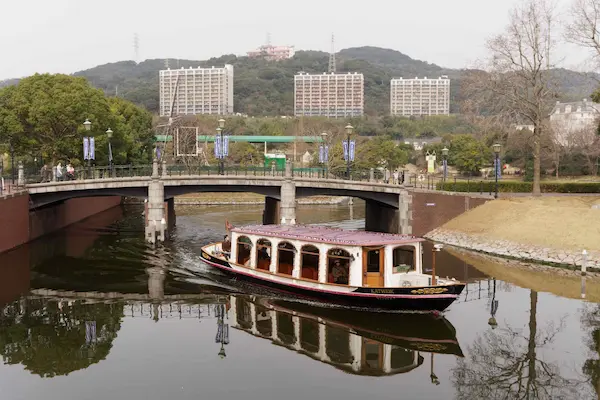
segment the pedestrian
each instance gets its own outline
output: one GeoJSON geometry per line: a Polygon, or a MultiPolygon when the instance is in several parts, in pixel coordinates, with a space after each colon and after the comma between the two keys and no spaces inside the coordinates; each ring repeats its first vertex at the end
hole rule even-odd
{"type": "Polygon", "coordinates": [[[47,182],[48,171],[48,167],[47,164],[44,164],[41,169],[40,172],[41,177],[41,181],[42,183],[47,182]]]}
{"type": "Polygon", "coordinates": [[[61,163],[59,162],[57,166],[56,167],[56,175],[57,181],[62,181],[63,177],[63,168],[61,163]]]}
{"type": "Polygon", "coordinates": [[[398,179],[399,177],[398,172],[396,169],[393,173],[393,184],[397,184],[399,183],[398,179]]]}

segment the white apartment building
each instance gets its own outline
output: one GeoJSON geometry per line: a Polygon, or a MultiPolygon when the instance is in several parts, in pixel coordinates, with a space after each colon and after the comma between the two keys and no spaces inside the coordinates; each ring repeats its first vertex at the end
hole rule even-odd
{"type": "Polygon", "coordinates": [[[450,105],[450,79],[446,76],[442,76],[436,79],[426,78],[403,79],[405,78],[395,78],[391,80],[390,107],[391,115],[404,116],[418,116],[449,115],[450,105]]]}
{"type": "Polygon", "coordinates": [[[270,61],[278,61],[291,58],[295,55],[295,48],[292,46],[275,46],[267,44],[259,47],[258,49],[247,52],[247,56],[250,58],[254,58],[263,57],[270,61]]]}
{"type": "Polygon", "coordinates": [[[575,146],[582,147],[592,144],[595,138],[600,115],[600,103],[596,103],[583,98],[583,101],[566,103],[557,102],[550,115],[550,122],[554,135],[556,141],[562,146],[572,147],[575,146]]]}
{"type": "Polygon", "coordinates": [[[341,117],[362,116],[364,112],[364,75],[359,73],[334,73],[310,74],[301,72],[294,77],[294,110],[295,116],[314,116],[341,117]]]}
{"type": "Polygon", "coordinates": [[[169,69],[160,71],[159,89],[160,95],[160,116],[171,116],[171,108],[173,104],[173,115],[218,114],[216,115],[233,114],[233,65],[226,64],[223,68],[207,68],[169,69]]]}

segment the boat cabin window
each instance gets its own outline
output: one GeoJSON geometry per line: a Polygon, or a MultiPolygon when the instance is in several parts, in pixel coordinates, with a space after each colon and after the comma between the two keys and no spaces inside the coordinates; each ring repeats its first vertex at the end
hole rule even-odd
{"type": "Polygon", "coordinates": [[[247,300],[240,298],[236,298],[236,311],[237,309],[236,321],[242,329],[252,329],[252,323],[251,308],[249,303],[247,300]]]}
{"type": "Polygon", "coordinates": [[[328,283],[345,284],[349,284],[349,277],[351,257],[349,252],[342,249],[332,249],[327,252],[328,279],[328,283]]]}
{"type": "Polygon", "coordinates": [[[277,272],[282,274],[291,275],[293,270],[296,250],[292,244],[288,242],[281,242],[278,246],[278,265],[277,272]]]}
{"type": "Polygon", "coordinates": [[[413,350],[405,349],[401,347],[397,346],[392,346],[391,353],[391,363],[390,367],[394,370],[407,369],[414,367],[415,361],[415,353],[413,350]]]}
{"type": "Polygon", "coordinates": [[[318,280],[319,258],[319,249],[312,245],[306,245],[301,248],[301,277],[307,279],[318,280]]]}
{"type": "Polygon", "coordinates": [[[296,342],[295,326],[291,315],[281,312],[276,312],[277,324],[277,338],[283,343],[287,345],[294,345],[296,342]]]}
{"type": "Polygon", "coordinates": [[[248,266],[250,261],[252,244],[251,240],[246,236],[240,236],[237,240],[237,260],[236,260],[238,264],[248,266]]]}
{"type": "Polygon", "coordinates": [[[272,336],[272,320],[271,315],[268,309],[262,306],[256,305],[256,328],[261,335],[268,337],[272,336]]]}
{"type": "Polygon", "coordinates": [[[412,271],[415,271],[415,246],[399,246],[393,249],[393,273],[404,273],[412,271]]]}
{"type": "Polygon", "coordinates": [[[261,239],[257,241],[256,249],[257,253],[256,262],[257,264],[255,268],[268,271],[270,269],[271,259],[271,242],[265,239],[261,239]]]}

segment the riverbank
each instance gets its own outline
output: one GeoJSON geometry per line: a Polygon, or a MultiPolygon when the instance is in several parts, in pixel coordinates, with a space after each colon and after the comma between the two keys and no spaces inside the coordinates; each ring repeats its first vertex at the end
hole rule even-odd
{"type": "MultiPolygon", "coordinates": [[[[263,205],[265,201],[265,196],[252,193],[196,193],[175,197],[175,205],[197,205],[201,206],[208,205],[263,205]]],[[[351,198],[338,196],[311,196],[313,197],[302,198],[297,200],[297,204],[302,205],[343,205],[347,204],[351,198]]],[[[128,198],[125,203],[132,204],[144,203],[143,201],[135,198],[128,198]]]]}
{"type": "Polygon", "coordinates": [[[501,199],[489,202],[465,213],[423,236],[428,239],[458,247],[520,260],[545,263],[562,266],[580,267],[584,261],[583,250],[588,251],[587,266],[600,269],[600,196],[554,196],[538,198],[529,197],[501,199]]]}

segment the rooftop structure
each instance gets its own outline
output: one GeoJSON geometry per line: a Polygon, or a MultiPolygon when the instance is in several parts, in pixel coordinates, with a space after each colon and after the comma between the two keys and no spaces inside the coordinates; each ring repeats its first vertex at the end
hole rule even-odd
{"type": "Polygon", "coordinates": [[[361,116],[364,112],[364,76],[360,73],[334,73],[310,74],[301,72],[294,77],[294,111],[296,116],[311,116],[344,117],[361,116]]]}
{"type": "Polygon", "coordinates": [[[233,113],[233,65],[226,64],[223,68],[212,67],[208,68],[168,69],[159,71],[160,111],[160,116],[207,114],[214,114],[221,115],[233,113]]]}
{"type": "Polygon", "coordinates": [[[270,61],[278,61],[291,58],[294,56],[295,52],[294,46],[275,46],[270,44],[266,44],[259,47],[258,49],[247,52],[247,56],[250,58],[257,58],[261,57],[266,59],[270,61]]]}
{"type": "Polygon", "coordinates": [[[393,234],[342,229],[323,226],[303,225],[251,225],[247,226],[233,228],[232,231],[241,234],[255,235],[285,239],[334,244],[341,244],[349,246],[369,246],[393,244],[413,243],[424,240],[410,235],[393,234]]]}
{"type": "Polygon", "coordinates": [[[450,81],[447,76],[443,76],[434,79],[426,78],[417,78],[411,79],[397,78],[391,79],[390,106],[391,115],[406,116],[418,116],[449,115],[450,81]]]}

